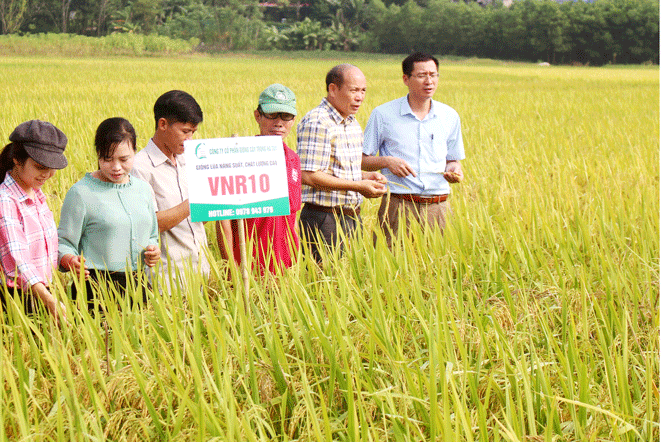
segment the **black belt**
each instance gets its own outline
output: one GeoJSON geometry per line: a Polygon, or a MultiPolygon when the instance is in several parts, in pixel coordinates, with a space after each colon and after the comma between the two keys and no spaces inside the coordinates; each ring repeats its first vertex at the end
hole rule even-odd
{"type": "Polygon", "coordinates": [[[311,210],[328,213],[340,213],[347,216],[355,216],[357,217],[360,213],[360,207],[350,208],[345,207],[341,206],[324,206],[311,203],[305,203],[303,207],[311,210]]]}

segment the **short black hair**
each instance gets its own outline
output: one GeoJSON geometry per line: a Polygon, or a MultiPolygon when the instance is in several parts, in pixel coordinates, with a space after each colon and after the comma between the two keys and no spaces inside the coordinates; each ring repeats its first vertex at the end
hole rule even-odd
{"type": "Polygon", "coordinates": [[[135,152],[136,150],[136,133],[134,128],[128,120],[120,117],[114,117],[105,120],[98,126],[95,137],[95,146],[98,159],[107,159],[111,158],[117,146],[124,141],[128,141],[135,152]]]}
{"type": "Polygon", "coordinates": [[[189,123],[197,125],[203,121],[203,114],[199,105],[191,95],[183,91],[177,90],[172,90],[161,95],[154,104],[154,113],[156,128],[157,129],[158,123],[161,118],[165,118],[170,123],[174,122],[189,123]]]}
{"type": "Polygon", "coordinates": [[[326,93],[328,91],[330,84],[335,84],[338,88],[342,86],[344,82],[344,76],[345,72],[355,66],[350,64],[346,63],[335,66],[327,73],[326,78],[326,93]]]}
{"type": "Polygon", "coordinates": [[[419,62],[423,62],[434,61],[438,72],[439,65],[439,61],[435,57],[428,53],[420,52],[414,52],[405,58],[402,63],[402,69],[404,75],[410,76],[412,72],[414,67],[414,63],[419,62]]]}

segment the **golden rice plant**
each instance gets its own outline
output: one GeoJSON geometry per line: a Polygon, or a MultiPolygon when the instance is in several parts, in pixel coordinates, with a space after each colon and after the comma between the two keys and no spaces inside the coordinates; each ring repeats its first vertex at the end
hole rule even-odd
{"type": "MultiPolygon", "coordinates": [[[[59,275],[54,283],[68,310],[69,326],[57,328],[43,313],[30,319],[13,307],[0,319],[0,440],[68,440],[493,441],[654,441],[659,439],[659,124],[657,68],[543,68],[520,64],[443,62],[437,98],[460,112],[467,154],[464,183],[453,187],[454,215],[444,233],[425,228],[401,233],[390,250],[376,225],[377,200],[363,203],[364,230],[346,243],[344,256],[327,256],[319,268],[306,254],[281,277],[252,278],[247,303],[237,271],[226,280],[227,265],[212,248],[213,273],[207,282],[194,269],[187,275],[194,290],[168,296],[152,290],[144,307],[139,306],[140,291],[131,290],[120,303],[102,287],[99,299],[107,314],[90,314],[82,303],[66,299],[70,275],[59,275]]],[[[324,73],[337,62],[352,61],[366,73],[369,91],[357,119],[364,125],[373,107],[404,94],[398,58],[311,59],[239,54],[215,58],[3,58],[1,140],[20,122],[37,117],[55,123],[69,136],[69,165],[45,186],[57,221],[64,192],[94,166],[93,134],[100,121],[111,116],[125,116],[135,125],[142,146],[153,133],[152,104],[161,93],[175,88],[191,92],[203,107],[204,119],[197,136],[204,138],[257,134],[252,114],[262,88],[279,81],[296,92],[299,116],[318,104],[325,92],[324,73]]],[[[286,142],[295,147],[295,133],[286,142]]]]}

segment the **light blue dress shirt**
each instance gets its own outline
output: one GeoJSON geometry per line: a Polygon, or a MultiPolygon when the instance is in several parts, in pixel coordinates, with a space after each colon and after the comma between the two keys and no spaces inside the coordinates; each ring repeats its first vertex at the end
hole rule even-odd
{"type": "Polygon", "coordinates": [[[378,152],[380,156],[391,156],[403,159],[416,171],[417,177],[410,175],[404,178],[397,177],[386,168],[381,171],[389,180],[407,187],[396,186],[389,183],[390,191],[396,194],[414,194],[426,196],[449,194],[451,189],[449,184],[442,175],[447,161],[462,160],[465,156],[459,114],[449,106],[433,100],[430,111],[423,120],[419,120],[411,109],[406,96],[379,106],[373,110],[365,129],[364,138],[363,153],[372,157],[378,152]]]}

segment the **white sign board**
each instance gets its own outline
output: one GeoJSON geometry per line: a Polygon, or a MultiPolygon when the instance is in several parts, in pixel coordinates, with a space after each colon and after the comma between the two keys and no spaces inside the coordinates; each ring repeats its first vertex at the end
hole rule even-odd
{"type": "Polygon", "coordinates": [[[253,218],[272,216],[288,215],[290,211],[284,151],[281,136],[256,136],[194,140],[185,141],[185,150],[186,170],[188,181],[190,207],[192,222],[228,219],[253,218]]]}

